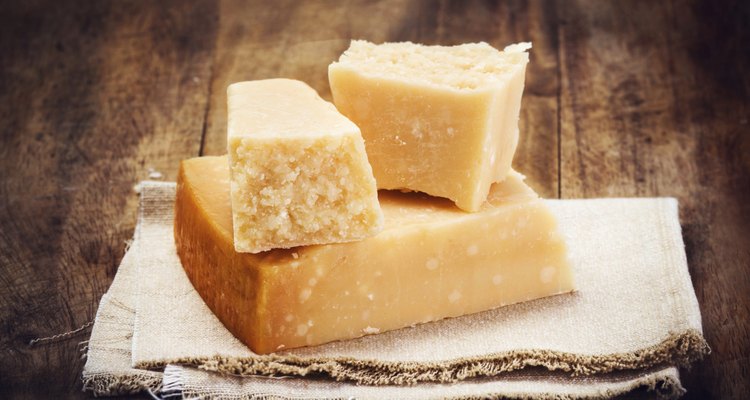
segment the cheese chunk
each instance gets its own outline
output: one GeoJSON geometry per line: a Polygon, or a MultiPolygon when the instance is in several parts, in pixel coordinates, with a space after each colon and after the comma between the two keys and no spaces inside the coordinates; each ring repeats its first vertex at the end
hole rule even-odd
{"type": "Polygon", "coordinates": [[[503,182],[494,186],[487,202],[477,213],[465,213],[446,200],[418,193],[380,192],[380,203],[385,216],[385,228],[379,235],[358,242],[279,249],[259,254],[238,253],[233,250],[228,168],[224,157],[203,157],[182,161],[178,179],[174,226],[177,250],[187,275],[208,306],[232,333],[258,354],[351,338],[486,310],[500,306],[573,290],[573,283],[564,243],[557,231],[555,219],[546,206],[515,172],[503,182]]]}
{"type": "Polygon", "coordinates": [[[285,79],[272,79],[231,84],[228,89],[228,149],[231,172],[231,194],[235,251],[255,253],[276,248],[287,248],[303,245],[353,241],[374,235],[382,229],[382,213],[379,207],[375,182],[359,128],[338,112],[334,106],[320,98],[314,90],[303,82],[285,79]]]}
{"type": "Polygon", "coordinates": [[[477,211],[486,199],[492,183],[502,181],[509,172],[518,140],[518,122],[529,44],[525,43],[509,46],[502,53],[484,42],[449,47],[420,45],[407,42],[376,45],[365,41],[353,41],[340,60],[329,65],[329,79],[335,106],[361,128],[378,187],[386,189],[408,189],[450,199],[465,211],[477,211]]]}

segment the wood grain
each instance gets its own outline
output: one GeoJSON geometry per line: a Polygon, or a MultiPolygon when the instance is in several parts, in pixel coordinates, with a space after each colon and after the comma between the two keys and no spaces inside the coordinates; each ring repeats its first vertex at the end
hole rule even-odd
{"type": "Polygon", "coordinates": [[[53,2],[3,4],[0,13],[0,49],[2,68],[0,75],[0,128],[3,144],[0,148],[0,296],[0,397],[49,398],[79,394],[83,362],[77,343],[87,338],[87,333],[68,339],[29,346],[30,339],[49,336],[77,328],[92,320],[101,295],[106,291],[134,228],[137,197],[132,186],[149,176],[149,168],[162,173],[165,179],[173,180],[178,160],[198,154],[205,107],[213,37],[195,28],[218,23],[211,2],[181,8],[160,3],[147,7],[131,2],[90,2],[74,7],[53,2]]]}
{"type": "Polygon", "coordinates": [[[750,393],[750,270],[750,239],[748,235],[750,208],[750,136],[748,114],[750,52],[747,47],[749,14],[747,4],[620,2],[576,2],[561,8],[560,41],[562,78],[561,197],[660,196],[677,197],[680,203],[681,220],[691,274],[702,312],[705,335],[713,350],[712,356],[691,371],[682,371],[689,398],[741,398],[750,393]]]}
{"type": "Polygon", "coordinates": [[[134,225],[137,197],[131,187],[154,171],[173,181],[180,158],[225,153],[226,85],[235,81],[279,77],[303,79],[328,99],[327,68],[355,37],[377,42],[410,40],[432,45],[485,41],[499,48],[516,41],[533,41],[520,125],[522,137],[514,164],[544,197],[669,196],[678,197],[691,274],[703,315],[704,331],[714,353],[682,376],[690,398],[741,398],[750,392],[750,240],[747,235],[750,224],[750,51],[749,2],[671,1],[401,1],[287,1],[111,2],[77,2],[73,5],[41,0],[0,4],[0,294],[0,397],[88,397],[79,391],[82,362],[77,345],[86,334],[29,347],[29,340],[72,330],[92,320],[100,297],[109,285],[134,225]]]}

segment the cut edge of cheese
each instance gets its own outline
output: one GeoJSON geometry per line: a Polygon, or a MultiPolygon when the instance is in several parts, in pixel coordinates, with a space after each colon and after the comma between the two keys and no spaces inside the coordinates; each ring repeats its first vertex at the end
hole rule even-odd
{"type": "Polygon", "coordinates": [[[296,246],[354,241],[372,236],[382,229],[382,213],[378,204],[376,186],[359,128],[336,110],[334,105],[320,98],[316,91],[303,82],[286,79],[272,79],[231,84],[228,89],[228,140],[235,247],[237,251],[253,253],[296,246]]]}
{"type": "Polygon", "coordinates": [[[408,42],[376,44],[356,39],[337,61],[329,66],[329,82],[336,107],[360,127],[378,187],[382,189],[414,190],[450,199],[465,211],[476,212],[485,200],[493,183],[503,181],[510,170],[519,139],[518,123],[530,43],[511,44],[502,52],[483,42],[452,46],[427,46],[408,42]]]}
{"type": "Polygon", "coordinates": [[[426,45],[409,42],[389,42],[378,44],[363,40],[352,40],[348,49],[340,56],[339,60],[329,65],[329,72],[338,68],[355,68],[365,76],[383,79],[391,79],[413,84],[419,84],[444,90],[454,90],[460,92],[467,92],[490,89],[504,84],[507,77],[516,74],[519,69],[524,69],[529,59],[527,50],[531,48],[531,43],[523,42],[507,46],[501,52],[485,42],[469,43],[452,46],[426,45]]]}

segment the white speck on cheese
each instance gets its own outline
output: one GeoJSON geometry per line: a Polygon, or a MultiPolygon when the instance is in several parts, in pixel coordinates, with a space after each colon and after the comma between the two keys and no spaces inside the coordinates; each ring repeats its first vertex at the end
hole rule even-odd
{"type": "Polygon", "coordinates": [[[308,284],[311,286],[312,286],[316,285],[317,281],[317,279],[313,277],[308,280],[308,284]]]}
{"type": "Polygon", "coordinates": [[[298,259],[299,258],[299,254],[297,252],[293,252],[292,255],[292,256],[294,259],[298,259]]]}
{"type": "Polygon", "coordinates": [[[380,332],[380,329],[378,328],[368,326],[361,331],[366,334],[376,334],[380,332]]]}
{"type": "Polygon", "coordinates": [[[556,274],[556,269],[553,267],[549,266],[544,268],[540,271],[540,278],[543,283],[550,283],[553,279],[556,274]]]}
{"type": "Polygon", "coordinates": [[[433,258],[430,258],[425,264],[426,268],[429,270],[434,270],[438,268],[439,263],[437,259],[433,258]]]}
{"type": "Polygon", "coordinates": [[[300,292],[299,297],[300,302],[303,303],[309,299],[311,295],[311,289],[309,288],[305,288],[300,292]]]}
{"type": "Polygon", "coordinates": [[[293,316],[291,314],[287,314],[285,317],[285,321],[290,322],[293,320],[293,316]]]}
{"type": "Polygon", "coordinates": [[[412,128],[411,133],[417,140],[421,139],[422,137],[421,125],[419,120],[415,120],[412,124],[412,128]]]}
{"type": "Polygon", "coordinates": [[[472,256],[478,254],[478,246],[474,244],[471,244],[467,249],[467,255],[472,256]]]}
{"type": "Polygon", "coordinates": [[[492,281],[494,285],[498,285],[502,283],[503,279],[501,275],[498,274],[493,276],[492,281]]]}
{"type": "Polygon", "coordinates": [[[307,324],[299,324],[297,327],[297,336],[304,336],[307,332],[309,328],[307,324]]]}
{"type": "Polygon", "coordinates": [[[373,301],[374,297],[375,296],[371,293],[370,292],[367,296],[367,298],[371,301],[373,301]]]}
{"type": "Polygon", "coordinates": [[[449,295],[449,299],[450,303],[454,303],[458,301],[461,297],[461,293],[459,291],[455,290],[449,295]]]}

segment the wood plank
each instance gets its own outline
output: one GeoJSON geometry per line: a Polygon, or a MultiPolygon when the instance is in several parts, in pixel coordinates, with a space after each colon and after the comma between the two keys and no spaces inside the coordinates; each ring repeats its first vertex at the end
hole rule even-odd
{"type": "Polygon", "coordinates": [[[192,3],[82,2],[74,7],[58,2],[2,2],[0,13],[0,107],[0,171],[0,291],[0,397],[13,396],[39,398],[82,397],[80,375],[83,364],[78,344],[87,334],[29,346],[29,340],[76,329],[93,319],[100,297],[108,288],[134,227],[137,198],[132,185],[149,176],[149,169],[163,173],[163,179],[175,180],[178,160],[199,153],[214,38],[216,15],[213,2],[192,3]]]}
{"type": "Polygon", "coordinates": [[[379,2],[360,1],[339,3],[333,8],[330,1],[315,1],[284,3],[278,7],[267,7],[264,2],[230,1],[221,2],[220,25],[214,62],[214,71],[203,154],[217,155],[226,153],[226,88],[231,82],[279,77],[297,79],[307,82],[325,98],[331,100],[326,67],[338,58],[353,37],[378,42],[408,40],[421,43],[450,45],[468,42],[485,41],[499,48],[518,41],[533,41],[535,46],[532,52],[520,125],[522,137],[514,166],[528,176],[532,185],[545,197],[558,197],[557,142],[557,110],[558,80],[556,31],[552,22],[555,16],[543,2],[512,2],[499,4],[484,2],[383,1],[379,2]]]}
{"type": "Polygon", "coordinates": [[[578,2],[559,4],[563,19],[560,26],[562,82],[561,181],[562,197],[635,196],[673,196],[678,198],[691,275],[702,311],[705,335],[714,353],[691,371],[682,371],[689,398],[739,398],[750,392],[748,355],[750,351],[750,257],[747,231],[750,212],[750,138],[747,134],[750,54],[747,50],[749,10],[747,2],[714,3],[698,2],[672,4],[668,2],[578,2]]]}

